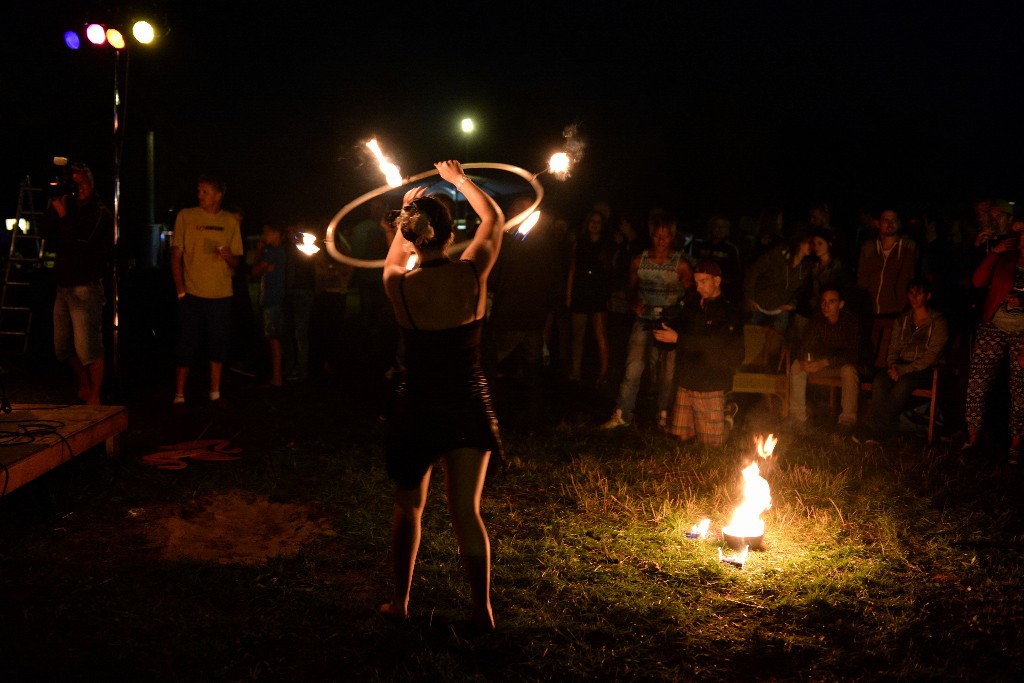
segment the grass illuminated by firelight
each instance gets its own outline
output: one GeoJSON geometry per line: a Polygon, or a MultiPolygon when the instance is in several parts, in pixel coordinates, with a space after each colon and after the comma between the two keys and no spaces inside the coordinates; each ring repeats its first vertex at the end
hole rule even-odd
{"type": "Polygon", "coordinates": [[[0,546],[2,637],[7,654],[0,663],[6,681],[56,673],[88,679],[205,680],[513,681],[652,680],[1011,680],[1024,666],[1024,572],[1021,560],[1021,475],[994,461],[965,465],[941,442],[932,448],[912,436],[881,449],[865,449],[826,434],[786,435],[761,471],[772,491],[763,550],[750,552],[743,570],[719,562],[720,532],[740,499],[740,470],[753,456],[753,434],[740,432],[722,450],[681,444],[651,430],[602,432],[589,424],[567,425],[541,436],[506,432],[507,470],[488,480],[482,505],[492,542],[496,634],[474,638],[463,626],[469,603],[444,502],[442,477],[435,476],[425,518],[409,621],[398,625],[381,619],[375,607],[389,596],[390,489],[382,467],[382,427],[372,420],[339,421],[335,406],[305,413],[283,407],[241,433],[246,455],[237,463],[197,463],[173,473],[140,465],[146,437],[137,431],[121,458],[86,455],[0,506],[6,529],[0,546]],[[251,565],[163,560],[124,519],[128,509],[184,504],[223,489],[246,489],[276,500],[311,504],[331,529],[295,556],[251,565]],[[705,517],[712,519],[708,540],[687,540],[684,532],[705,517]]]}

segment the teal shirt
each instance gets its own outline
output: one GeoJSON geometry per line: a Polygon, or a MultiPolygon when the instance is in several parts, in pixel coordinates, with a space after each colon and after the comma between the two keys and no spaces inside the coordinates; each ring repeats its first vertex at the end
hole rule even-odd
{"type": "Polygon", "coordinates": [[[262,253],[262,259],[264,263],[274,265],[274,269],[264,272],[260,281],[260,306],[264,308],[270,308],[283,305],[285,292],[286,264],[286,255],[283,246],[266,246],[262,253]]]}

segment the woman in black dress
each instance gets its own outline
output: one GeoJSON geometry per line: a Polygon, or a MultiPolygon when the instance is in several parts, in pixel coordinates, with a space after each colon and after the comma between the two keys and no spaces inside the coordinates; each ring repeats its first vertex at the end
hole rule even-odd
{"type": "Polygon", "coordinates": [[[607,316],[614,272],[612,267],[613,245],[607,233],[604,215],[598,211],[591,211],[578,238],[574,243],[568,276],[566,296],[566,305],[571,314],[572,328],[572,365],[569,377],[570,381],[580,381],[588,321],[593,332],[598,351],[599,365],[598,376],[595,384],[600,385],[607,375],[609,353],[607,335],[607,316]]]}
{"type": "Polygon", "coordinates": [[[475,235],[458,262],[446,256],[453,237],[453,222],[446,206],[417,187],[406,193],[384,269],[384,284],[400,326],[404,345],[404,378],[398,390],[387,438],[387,468],[395,484],[395,501],[392,524],[394,591],[391,601],[381,606],[382,614],[400,619],[408,617],[408,602],[431,471],[439,460],[444,466],[449,509],[471,591],[471,620],[480,632],[494,629],[490,597],[490,545],[479,507],[490,454],[500,452],[497,424],[480,362],[480,336],[486,301],[486,280],[500,248],[504,218],[496,203],[467,177],[458,161],[450,160],[434,164],[441,176],[465,196],[480,219],[475,235]],[[409,270],[406,266],[411,252],[417,256],[416,268],[409,270]]]}

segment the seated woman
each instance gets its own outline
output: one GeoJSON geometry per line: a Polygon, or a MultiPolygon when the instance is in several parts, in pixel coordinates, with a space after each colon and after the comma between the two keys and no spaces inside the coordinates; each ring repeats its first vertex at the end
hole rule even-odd
{"type": "Polygon", "coordinates": [[[379,608],[384,615],[402,619],[408,617],[408,602],[431,471],[437,461],[444,465],[449,509],[471,591],[471,622],[483,633],[494,629],[490,595],[490,545],[479,507],[490,453],[501,454],[498,429],[480,359],[480,339],[486,299],[486,281],[500,248],[504,218],[496,203],[467,177],[458,161],[450,160],[434,164],[443,178],[464,194],[481,221],[461,260],[451,261],[446,253],[453,240],[453,221],[447,208],[437,199],[424,195],[425,187],[407,191],[396,225],[398,229],[385,262],[384,284],[400,326],[404,350],[404,372],[389,423],[386,448],[388,474],[395,483],[395,502],[392,523],[394,591],[391,601],[379,608]],[[406,268],[411,250],[417,255],[417,265],[412,271],[406,268]]]}
{"type": "Polygon", "coordinates": [[[825,290],[833,290],[845,292],[849,290],[849,277],[843,264],[834,254],[835,235],[829,230],[817,229],[812,231],[810,243],[812,264],[806,285],[800,294],[796,308],[796,316],[791,322],[789,338],[792,346],[798,345],[803,338],[811,318],[815,316],[820,309],[821,295],[825,290]]]}
{"type": "Polygon", "coordinates": [[[887,353],[886,367],[877,373],[872,384],[871,413],[864,430],[854,434],[854,441],[861,443],[876,443],[897,433],[899,416],[905,408],[913,390],[929,383],[932,376],[932,368],[941,357],[949,337],[948,325],[943,314],[928,305],[932,295],[932,288],[928,280],[916,277],[906,286],[910,309],[895,321],[887,353]]]}

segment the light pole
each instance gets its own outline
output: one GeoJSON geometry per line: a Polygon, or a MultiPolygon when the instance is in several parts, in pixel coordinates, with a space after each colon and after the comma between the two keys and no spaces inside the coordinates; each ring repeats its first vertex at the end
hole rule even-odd
{"type": "MultiPolygon", "coordinates": [[[[121,52],[125,50],[124,71],[124,81],[127,82],[128,62],[127,42],[118,28],[97,23],[91,23],[85,26],[83,33],[87,41],[98,48],[107,45],[114,49],[114,91],[113,132],[114,141],[113,172],[113,203],[112,207],[114,256],[112,267],[111,292],[112,302],[112,336],[111,371],[115,378],[119,376],[119,278],[118,267],[120,235],[119,217],[120,201],[120,169],[124,133],[122,123],[125,99],[121,92],[121,52]]],[[[135,21],[132,27],[132,35],[139,44],[151,44],[155,37],[155,30],[148,21],[135,21]]],[[[83,44],[77,32],[69,30],[64,33],[64,43],[70,50],[78,50],[83,44]]]]}

